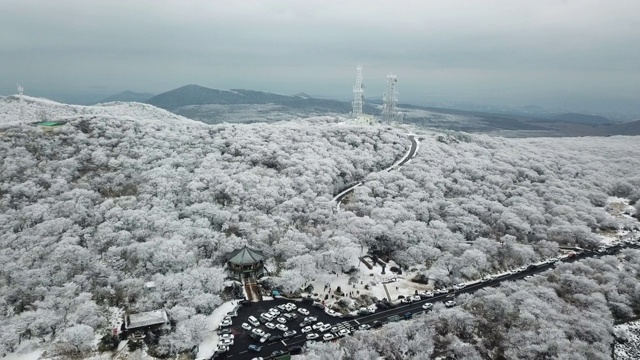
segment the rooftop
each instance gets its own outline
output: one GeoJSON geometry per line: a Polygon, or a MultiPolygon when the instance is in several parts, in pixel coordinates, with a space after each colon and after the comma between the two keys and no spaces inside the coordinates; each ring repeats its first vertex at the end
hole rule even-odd
{"type": "Polygon", "coordinates": [[[263,260],[264,256],[262,253],[256,250],[248,248],[249,247],[245,246],[244,247],[231,253],[228,260],[230,262],[237,265],[248,265],[257,263],[263,260]]]}
{"type": "Polygon", "coordinates": [[[130,314],[125,317],[125,328],[129,330],[132,329],[155,325],[167,323],[168,321],[168,316],[165,310],[162,309],[134,314],[130,314]]]}

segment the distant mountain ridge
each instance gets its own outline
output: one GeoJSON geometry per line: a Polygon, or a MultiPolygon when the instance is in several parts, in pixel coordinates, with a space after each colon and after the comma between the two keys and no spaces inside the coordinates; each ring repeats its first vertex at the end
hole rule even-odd
{"type": "Polygon", "coordinates": [[[110,96],[97,103],[120,102],[145,102],[150,99],[155,95],[151,93],[141,93],[130,91],[123,91],[123,92],[116,94],[110,96]]]}
{"type": "Polygon", "coordinates": [[[556,117],[553,118],[563,122],[597,125],[601,125],[610,124],[613,122],[608,119],[602,116],[596,115],[591,115],[575,113],[565,113],[554,116],[556,117]]]}

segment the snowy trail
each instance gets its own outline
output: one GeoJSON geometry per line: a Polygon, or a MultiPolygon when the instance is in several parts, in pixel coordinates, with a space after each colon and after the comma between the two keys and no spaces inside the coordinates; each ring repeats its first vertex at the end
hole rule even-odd
{"type": "MultiPolygon", "coordinates": [[[[419,148],[419,143],[414,134],[409,134],[409,138],[411,142],[411,147],[403,157],[395,163],[388,168],[381,171],[389,172],[397,168],[398,169],[415,157],[419,148]]],[[[355,189],[355,188],[364,184],[363,182],[358,182],[358,183],[346,189],[334,197],[333,200],[337,203],[336,208],[339,213],[342,200],[355,189]]]]}

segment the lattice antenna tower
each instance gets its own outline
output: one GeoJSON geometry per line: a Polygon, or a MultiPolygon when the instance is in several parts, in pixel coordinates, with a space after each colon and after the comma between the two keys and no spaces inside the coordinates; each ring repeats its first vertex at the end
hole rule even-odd
{"type": "Polygon", "coordinates": [[[22,121],[24,118],[24,104],[23,95],[24,89],[21,85],[17,84],[17,89],[19,93],[20,111],[20,120],[22,121]]]}
{"type": "Polygon", "coordinates": [[[383,107],[382,112],[383,118],[386,122],[390,122],[398,120],[398,113],[397,106],[398,100],[396,88],[397,79],[396,75],[391,74],[387,76],[387,87],[385,92],[383,95],[383,107]]]}
{"type": "Polygon", "coordinates": [[[353,109],[352,110],[352,117],[355,119],[362,116],[363,112],[364,100],[364,86],[362,82],[363,78],[362,73],[362,64],[357,64],[356,82],[353,88],[354,98],[352,105],[353,109]]]}

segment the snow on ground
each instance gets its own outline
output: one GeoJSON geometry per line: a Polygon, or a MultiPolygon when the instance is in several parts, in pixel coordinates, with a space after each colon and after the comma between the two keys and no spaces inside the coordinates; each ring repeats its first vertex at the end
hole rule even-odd
{"type": "Polygon", "coordinates": [[[614,326],[614,332],[620,339],[626,339],[626,341],[622,343],[618,342],[614,343],[614,359],[619,360],[633,360],[640,359],[640,321],[631,322],[614,326]]]}
{"type": "Polygon", "coordinates": [[[45,350],[39,349],[41,350],[37,350],[24,353],[10,353],[1,359],[3,360],[38,360],[44,351],[45,350]]]}
{"type": "MultiPolygon", "coordinates": [[[[388,270],[393,266],[398,266],[395,262],[389,261],[385,269],[385,274],[382,274],[382,267],[379,265],[374,265],[373,269],[368,269],[364,264],[360,262],[358,268],[358,272],[352,275],[346,274],[337,274],[329,275],[323,278],[321,277],[311,283],[314,287],[314,292],[320,299],[324,299],[327,294],[330,297],[324,302],[329,305],[341,299],[333,294],[338,286],[347,297],[358,298],[362,293],[380,299],[387,298],[387,293],[385,290],[385,284],[391,300],[397,300],[399,295],[413,295],[417,289],[420,292],[432,289],[430,285],[421,284],[410,281],[418,272],[405,272],[401,275],[397,275],[388,270]],[[355,284],[349,285],[349,279],[353,277],[356,278],[355,284]],[[366,290],[364,286],[368,284],[370,289],[366,290]],[[391,279],[397,280],[391,283],[391,279]]],[[[307,293],[303,293],[302,296],[307,296],[307,293]]]]}
{"type": "Polygon", "coordinates": [[[208,333],[202,342],[199,346],[198,359],[207,359],[212,356],[217,348],[218,342],[218,336],[216,330],[218,329],[219,325],[228,312],[232,311],[237,304],[238,300],[232,300],[224,303],[214,310],[207,318],[207,329],[208,333]]]}

